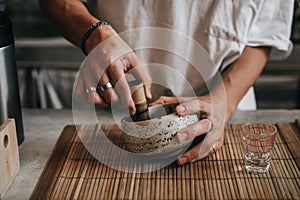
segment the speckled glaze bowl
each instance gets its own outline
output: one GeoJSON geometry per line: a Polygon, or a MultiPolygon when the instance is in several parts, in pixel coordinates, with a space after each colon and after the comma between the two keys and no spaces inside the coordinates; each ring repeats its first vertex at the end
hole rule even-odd
{"type": "Polygon", "coordinates": [[[156,105],[149,108],[150,120],[141,121],[137,122],[133,122],[130,117],[125,117],[122,121],[122,129],[124,133],[124,138],[126,145],[126,149],[131,152],[140,153],[157,153],[175,150],[186,146],[190,144],[190,141],[183,143],[179,143],[175,138],[176,133],[180,130],[198,121],[198,118],[196,114],[189,115],[185,116],[179,116],[175,114],[175,108],[177,104],[168,104],[164,105],[156,105]]]}

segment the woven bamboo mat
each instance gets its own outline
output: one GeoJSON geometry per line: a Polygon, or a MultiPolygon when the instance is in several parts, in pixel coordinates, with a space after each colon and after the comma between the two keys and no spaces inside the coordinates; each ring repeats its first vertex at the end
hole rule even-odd
{"type": "MultiPolygon", "coordinates": [[[[225,141],[223,147],[212,156],[201,161],[190,164],[179,166],[174,163],[159,170],[147,173],[132,173],[115,170],[102,164],[87,152],[80,140],[76,131],[75,126],[69,126],[65,127],[43,172],[30,199],[300,199],[300,144],[299,140],[295,134],[295,131],[299,131],[299,119],[292,124],[284,123],[277,123],[279,133],[276,138],[270,170],[267,174],[250,174],[246,172],[243,166],[243,150],[241,136],[241,125],[227,125],[225,131],[225,141]]],[[[107,131],[116,136],[122,133],[115,125],[102,125],[102,129],[107,131]]],[[[97,125],[92,129],[85,129],[88,131],[97,131],[97,125]]]]}

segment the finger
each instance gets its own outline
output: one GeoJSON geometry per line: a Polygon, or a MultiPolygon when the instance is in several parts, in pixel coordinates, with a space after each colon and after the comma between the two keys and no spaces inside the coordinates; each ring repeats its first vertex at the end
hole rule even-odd
{"type": "Polygon", "coordinates": [[[184,142],[188,141],[195,138],[196,137],[204,134],[208,132],[212,127],[212,121],[208,119],[202,119],[196,123],[189,126],[181,130],[177,133],[175,137],[177,140],[177,141],[181,143],[184,142]]]}
{"type": "Polygon", "coordinates": [[[88,96],[88,101],[89,101],[88,103],[97,105],[103,107],[108,107],[111,105],[106,102],[105,101],[103,98],[101,98],[98,92],[92,92],[94,93],[90,93],[88,96]]]}
{"type": "Polygon", "coordinates": [[[150,105],[163,104],[174,103],[178,102],[178,98],[176,97],[160,96],[159,98],[150,104],[150,105]]]}
{"type": "Polygon", "coordinates": [[[95,90],[97,87],[98,79],[97,79],[99,72],[101,68],[93,62],[95,60],[89,60],[89,62],[85,61],[84,60],[84,65],[80,70],[79,76],[78,76],[76,80],[75,95],[79,100],[85,103],[94,104],[104,107],[105,107],[109,106],[101,98],[98,92],[94,91],[91,90],[92,86],[95,90]]]}
{"type": "Polygon", "coordinates": [[[202,159],[215,153],[223,144],[223,140],[218,140],[218,141],[211,145],[210,151],[208,151],[208,153],[204,155],[200,155],[199,151],[200,152],[202,147],[201,144],[203,143],[200,143],[190,150],[186,152],[177,159],[177,163],[180,165],[181,165],[185,164],[189,162],[194,162],[202,159]]]}
{"type": "Polygon", "coordinates": [[[174,103],[183,102],[190,101],[198,97],[176,97],[164,96],[160,96],[158,99],[151,103],[151,105],[160,104],[167,104],[174,103]]]}
{"type": "Polygon", "coordinates": [[[87,93],[87,89],[92,88],[90,87],[95,87],[95,88],[97,87],[95,83],[95,82],[90,79],[85,79],[85,87],[83,91],[82,90],[82,94],[86,96],[89,104],[95,104],[100,106],[104,106],[106,107],[110,104],[108,104],[103,100],[105,99],[102,99],[99,93],[100,92],[94,91],[87,93]]]}
{"type": "Polygon", "coordinates": [[[117,60],[110,65],[108,69],[109,75],[115,85],[115,91],[117,94],[121,104],[128,107],[130,115],[133,115],[135,112],[135,105],[133,101],[131,96],[131,92],[124,73],[125,67],[120,60],[117,60]]]}
{"type": "Polygon", "coordinates": [[[131,53],[126,56],[127,60],[128,58],[127,62],[129,62],[131,68],[133,69],[132,72],[135,76],[137,79],[141,80],[144,84],[144,88],[146,95],[147,98],[150,99],[152,98],[151,89],[151,84],[152,80],[149,74],[144,70],[139,66],[141,66],[141,62],[135,53],[131,53]]]}
{"type": "Polygon", "coordinates": [[[115,93],[113,88],[108,88],[102,91],[101,88],[102,88],[110,82],[110,84],[113,84],[110,79],[106,71],[105,73],[103,73],[100,79],[98,84],[99,84],[100,91],[99,91],[106,103],[110,104],[112,102],[116,102],[118,99],[116,94],[115,93]]]}
{"type": "Polygon", "coordinates": [[[190,101],[198,98],[196,97],[175,97],[165,96],[161,96],[160,98],[153,102],[154,104],[154,102],[158,104],[158,103],[163,104],[173,103],[180,102],[180,103],[190,101]]]}
{"type": "Polygon", "coordinates": [[[88,76],[82,72],[81,73],[77,80],[75,91],[75,96],[81,101],[85,103],[94,104],[105,107],[109,106],[101,99],[101,98],[98,92],[94,91],[87,93],[87,89],[89,89],[92,87],[96,87],[94,86],[96,82],[94,82],[92,77],[88,78],[84,78],[86,77],[90,77],[88,76]]]}
{"type": "Polygon", "coordinates": [[[194,98],[194,99],[190,101],[186,101],[177,106],[175,110],[178,115],[186,115],[195,113],[200,112],[210,113],[211,108],[211,104],[205,101],[201,100],[198,98],[194,98]]]}
{"type": "Polygon", "coordinates": [[[222,138],[221,138],[215,142],[205,147],[204,146],[204,141],[200,143],[199,144],[199,151],[198,158],[195,158],[197,159],[190,161],[193,162],[197,160],[200,160],[204,158],[212,155],[219,149],[222,147],[224,140],[223,136],[222,138]],[[208,150],[203,150],[203,149],[207,149],[208,150]]]}

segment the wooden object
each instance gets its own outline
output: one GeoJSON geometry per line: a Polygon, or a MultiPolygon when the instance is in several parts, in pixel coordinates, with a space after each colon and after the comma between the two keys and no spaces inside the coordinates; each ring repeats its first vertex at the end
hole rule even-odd
{"type": "Polygon", "coordinates": [[[5,123],[0,126],[0,200],[16,176],[19,170],[19,158],[18,145],[16,135],[16,130],[15,123],[14,119],[8,119],[5,123]]]}
{"type": "Polygon", "coordinates": [[[132,98],[135,104],[136,109],[136,113],[132,116],[131,116],[133,121],[141,121],[150,119],[148,109],[148,105],[147,100],[145,94],[143,82],[139,80],[134,80],[129,82],[128,82],[130,89],[132,93],[132,98]]]}
{"type": "MultiPolygon", "coordinates": [[[[224,146],[212,156],[197,162],[180,166],[174,163],[159,170],[147,173],[131,173],[116,170],[102,164],[87,152],[76,132],[75,126],[68,126],[63,130],[50,159],[33,192],[31,199],[146,199],[300,199],[300,168],[297,156],[300,151],[300,146],[294,145],[300,141],[294,133],[299,131],[295,124],[283,123],[276,124],[279,131],[276,137],[271,164],[269,172],[262,174],[251,174],[246,171],[243,164],[243,151],[241,125],[227,125],[225,129],[224,146]]],[[[87,137],[99,132],[100,127],[105,131],[112,142],[122,147],[123,142],[122,133],[116,125],[102,124],[104,125],[82,125],[78,127],[85,132],[87,137]]],[[[91,144],[96,148],[101,148],[101,137],[98,141],[91,137],[91,144]]],[[[99,149],[99,153],[109,152],[109,149],[99,149]]]]}

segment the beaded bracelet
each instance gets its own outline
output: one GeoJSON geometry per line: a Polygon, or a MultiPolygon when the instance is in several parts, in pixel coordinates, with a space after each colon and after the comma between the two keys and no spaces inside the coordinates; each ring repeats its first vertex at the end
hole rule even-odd
{"type": "Polygon", "coordinates": [[[86,41],[93,31],[98,27],[103,25],[107,25],[111,26],[108,22],[104,21],[99,21],[99,22],[92,24],[84,35],[81,41],[81,47],[82,51],[86,56],[87,54],[85,46],[86,41]]]}

